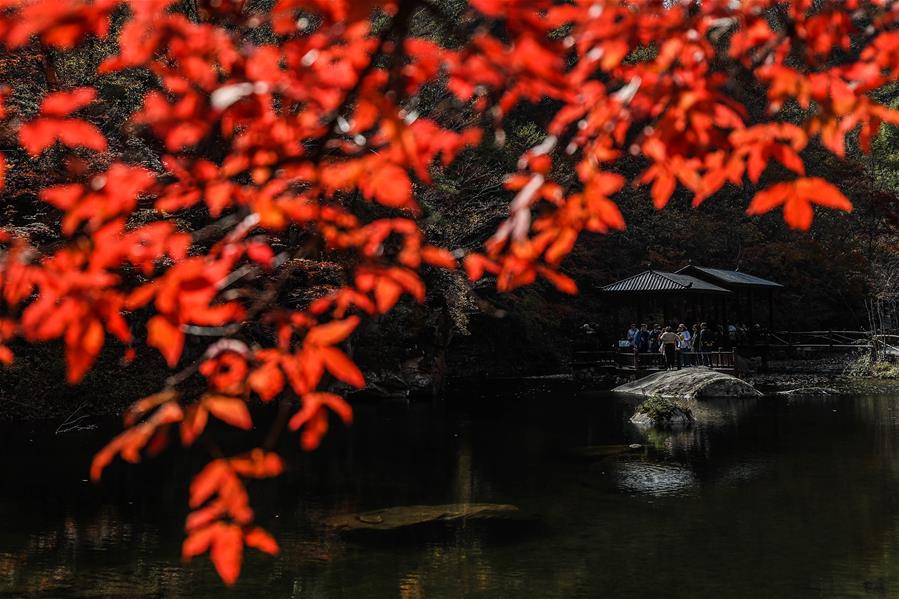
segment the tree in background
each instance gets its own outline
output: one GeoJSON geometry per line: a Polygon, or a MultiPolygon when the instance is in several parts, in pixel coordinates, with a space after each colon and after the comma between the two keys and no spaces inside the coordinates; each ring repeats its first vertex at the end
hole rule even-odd
{"type": "Polygon", "coordinates": [[[244,480],[277,476],[284,467],[274,448],[284,428],[297,433],[303,449],[315,449],[330,426],[330,412],[349,424],[353,412],[338,390],[364,386],[363,374],[341,347],[364,317],[389,312],[405,294],[422,301],[424,265],[452,270],[461,259],[470,280],[492,275],[500,292],[543,279],[572,294],[576,283],[558,269],[582,231],[603,233],[626,227],[614,197],[628,185],[648,185],[654,206],[662,209],[679,186],[697,205],[726,188],[752,188],[749,216],[780,208],[789,227],[809,229],[816,205],[849,212],[853,205],[831,181],[805,173],[811,149],[845,159],[848,145],[868,152],[882,122],[899,124],[899,113],[877,102],[870,93],[894,84],[899,66],[899,4],[886,0],[716,0],[669,2],[658,0],[490,0],[452,1],[251,0],[0,0],[0,40],[7,60],[39,59],[50,91],[34,106],[6,88],[0,96],[0,125],[5,141],[0,170],[20,215],[47,215],[55,230],[40,243],[23,227],[6,227],[0,259],[0,361],[12,362],[11,341],[63,341],[70,383],[82,379],[111,335],[131,361],[144,344],[159,351],[173,371],[159,392],[138,401],[125,413],[125,430],[97,454],[90,472],[95,481],[116,457],[134,463],[175,443],[207,447],[211,460],[191,482],[185,558],[208,552],[223,581],[235,582],[245,546],[276,554],[277,542],[254,523],[244,480]],[[503,145],[509,114],[540,106],[535,139],[506,176],[509,210],[481,251],[466,253],[427,243],[416,196],[466,148],[490,152],[503,145]],[[254,427],[249,404],[275,413],[261,448],[230,456],[207,429],[210,417],[244,431],[254,427]],[[91,85],[65,85],[58,64],[82,56],[91,85]],[[128,149],[139,137],[150,151],[136,161],[128,149]]]}

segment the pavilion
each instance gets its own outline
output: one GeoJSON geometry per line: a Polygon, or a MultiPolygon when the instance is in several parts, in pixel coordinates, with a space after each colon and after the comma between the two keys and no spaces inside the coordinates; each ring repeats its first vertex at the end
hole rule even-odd
{"type": "Polygon", "coordinates": [[[677,273],[691,276],[716,285],[732,292],[731,296],[738,319],[750,326],[757,322],[753,312],[753,305],[757,299],[764,299],[767,306],[767,320],[768,330],[774,330],[774,293],[783,288],[781,284],[736,270],[727,270],[696,266],[691,264],[677,271],[677,273]]]}
{"type": "Polygon", "coordinates": [[[773,293],[783,286],[777,283],[738,271],[717,269],[689,265],[675,272],[660,271],[651,269],[605,286],[601,289],[616,305],[630,309],[638,323],[648,316],[661,314],[666,324],[672,323],[671,317],[683,322],[694,322],[707,321],[720,324],[730,324],[728,314],[749,325],[753,325],[753,302],[763,297],[767,299],[768,330],[773,329],[774,317],[773,293]]]}

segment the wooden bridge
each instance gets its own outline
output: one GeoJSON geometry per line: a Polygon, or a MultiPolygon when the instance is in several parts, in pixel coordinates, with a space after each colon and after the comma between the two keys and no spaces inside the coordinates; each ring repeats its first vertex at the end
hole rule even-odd
{"type": "Polygon", "coordinates": [[[847,351],[852,352],[877,350],[880,355],[890,358],[899,358],[899,335],[887,334],[877,334],[867,331],[823,330],[819,331],[801,331],[797,332],[781,331],[766,333],[762,345],[774,350],[795,350],[800,352],[831,351],[847,351]]]}
{"type": "Polygon", "coordinates": [[[829,330],[818,330],[816,331],[782,331],[764,332],[760,334],[758,339],[754,340],[751,335],[747,346],[751,347],[757,344],[773,350],[781,349],[785,350],[812,351],[823,350],[846,351],[854,351],[872,349],[872,333],[867,331],[829,330]]]}

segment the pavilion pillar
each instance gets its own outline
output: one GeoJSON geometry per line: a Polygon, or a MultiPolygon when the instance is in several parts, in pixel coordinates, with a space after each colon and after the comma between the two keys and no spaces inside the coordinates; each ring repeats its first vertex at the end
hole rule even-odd
{"type": "Polygon", "coordinates": [[[773,290],[769,288],[768,291],[768,327],[769,331],[774,331],[773,320],[774,307],[773,296],[773,290]]]}
{"type": "Polygon", "coordinates": [[[747,308],[748,326],[751,327],[755,324],[753,317],[753,304],[752,291],[750,287],[747,292],[747,308]]]}
{"type": "Polygon", "coordinates": [[[722,310],[722,323],[724,335],[724,347],[729,349],[731,345],[730,340],[728,323],[726,298],[722,298],[721,302],[722,310]]]}

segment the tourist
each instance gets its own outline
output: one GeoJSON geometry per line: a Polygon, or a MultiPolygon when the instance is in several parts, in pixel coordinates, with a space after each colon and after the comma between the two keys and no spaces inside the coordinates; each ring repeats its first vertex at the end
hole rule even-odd
{"type": "Polygon", "coordinates": [[[761,326],[757,321],[752,326],[750,334],[755,344],[764,344],[768,342],[767,336],[761,326]]]}
{"type": "Polygon", "coordinates": [[[690,365],[689,355],[688,354],[692,348],[691,339],[691,335],[685,324],[682,323],[678,325],[677,332],[678,342],[677,340],[678,356],[679,365],[690,365]]]}
{"type": "Polygon", "coordinates": [[[649,352],[654,353],[659,351],[660,347],[659,338],[662,333],[661,325],[655,324],[653,328],[649,334],[649,352]]]}
{"type": "Polygon", "coordinates": [[[634,351],[637,352],[644,353],[648,351],[650,333],[646,324],[642,323],[639,331],[635,334],[634,351]]]}
{"type": "Polygon", "coordinates": [[[711,366],[711,358],[708,354],[714,349],[715,339],[715,332],[709,327],[707,323],[703,322],[700,326],[699,340],[698,341],[700,356],[700,361],[703,366],[711,366]]]}
{"type": "Polygon", "coordinates": [[[659,340],[665,360],[665,364],[666,370],[672,370],[677,368],[677,344],[679,339],[678,335],[673,332],[671,327],[667,326],[659,336],[659,340]]]}
{"type": "Polygon", "coordinates": [[[632,323],[627,331],[626,339],[629,343],[629,346],[632,347],[635,345],[635,337],[639,330],[639,329],[635,323],[632,323]]]}
{"type": "Polygon", "coordinates": [[[690,346],[691,350],[691,361],[692,365],[699,365],[698,354],[700,350],[700,325],[697,323],[693,325],[691,336],[691,342],[690,346]]]}

